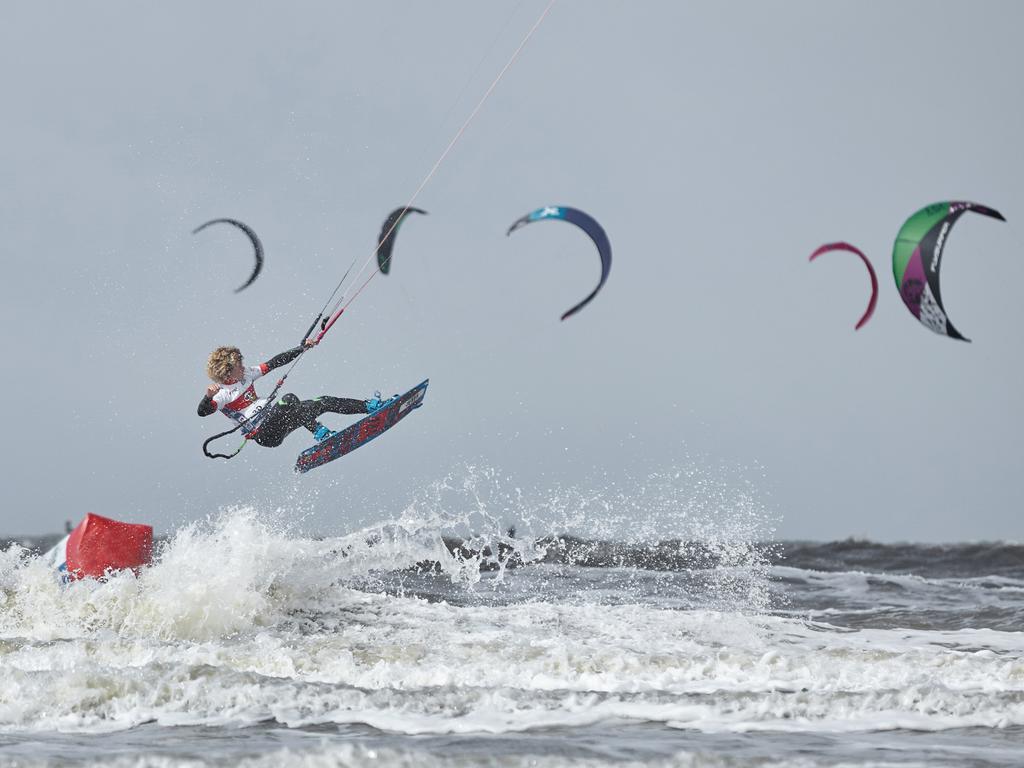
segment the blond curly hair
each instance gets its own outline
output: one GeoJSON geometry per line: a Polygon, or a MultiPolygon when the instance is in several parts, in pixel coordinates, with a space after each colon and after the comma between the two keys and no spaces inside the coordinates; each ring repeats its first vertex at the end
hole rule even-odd
{"type": "Polygon", "coordinates": [[[206,371],[210,379],[217,383],[222,384],[230,377],[232,371],[236,365],[241,363],[243,359],[241,351],[237,347],[229,346],[221,346],[211,352],[207,360],[206,371]]]}

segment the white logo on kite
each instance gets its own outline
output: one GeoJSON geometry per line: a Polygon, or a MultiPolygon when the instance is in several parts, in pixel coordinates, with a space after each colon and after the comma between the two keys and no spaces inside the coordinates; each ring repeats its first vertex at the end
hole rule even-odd
{"type": "Polygon", "coordinates": [[[944,222],[937,239],[930,266],[931,273],[935,273],[938,269],[938,264],[941,257],[944,242],[950,227],[950,223],[948,220],[944,222]]]}
{"type": "Polygon", "coordinates": [[[541,217],[545,217],[554,216],[556,217],[560,215],[560,209],[556,207],[545,207],[541,212],[541,217]]]}

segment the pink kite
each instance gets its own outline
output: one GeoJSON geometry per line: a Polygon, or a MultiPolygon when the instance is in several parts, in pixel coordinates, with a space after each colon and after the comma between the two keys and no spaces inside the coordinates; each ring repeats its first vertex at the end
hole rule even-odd
{"type": "Polygon", "coordinates": [[[859,330],[871,317],[875,309],[878,296],[878,283],[875,271],[867,256],[857,248],[845,242],[836,242],[823,245],[812,253],[808,260],[812,261],[817,257],[829,251],[841,250],[855,253],[862,259],[868,270],[870,276],[872,289],[871,296],[867,309],[855,326],[855,330],[859,330]]]}

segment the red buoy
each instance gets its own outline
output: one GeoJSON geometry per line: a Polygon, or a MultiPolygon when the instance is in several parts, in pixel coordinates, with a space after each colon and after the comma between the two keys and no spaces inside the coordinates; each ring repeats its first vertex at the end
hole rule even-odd
{"type": "Polygon", "coordinates": [[[66,543],[66,556],[67,574],[71,580],[86,577],[101,578],[107,570],[131,569],[137,572],[140,567],[150,563],[152,554],[153,529],[150,525],[125,523],[88,512],[84,519],[71,533],[66,543]]]}

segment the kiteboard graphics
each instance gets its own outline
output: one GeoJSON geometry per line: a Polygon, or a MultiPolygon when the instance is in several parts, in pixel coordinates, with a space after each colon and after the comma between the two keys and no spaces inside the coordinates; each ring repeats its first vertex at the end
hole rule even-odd
{"type": "Polygon", "coordinates": [[[391,428],[407,415],[422,405],[429,378],[404,394],[394,398],[378,410],[323,441],[302,452],[298,457],[295,467],[296,473],[303,473],[348,454],[391,428]]]}
{"type": "Polygon", "coordinates": [[[924,207],[908,218],[899,231],[893,249],[893,271],[896,285],[907,308],[921,323],[937,334],[969,342],[949,321],[941,297],[939,278],[942,255],[950,230],[963,213],[970,211],[1003,221],[1004,217],[998,211],[972,202],[954,201],[937,203],[924,207]]]}

